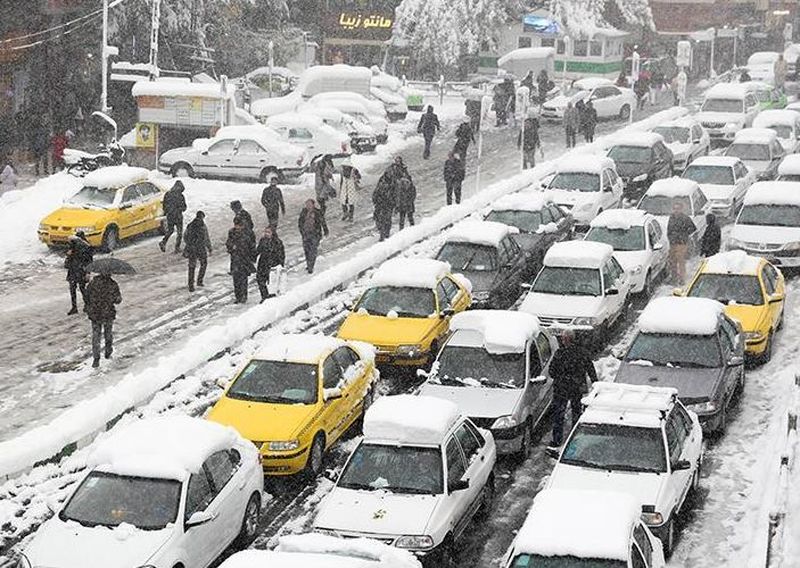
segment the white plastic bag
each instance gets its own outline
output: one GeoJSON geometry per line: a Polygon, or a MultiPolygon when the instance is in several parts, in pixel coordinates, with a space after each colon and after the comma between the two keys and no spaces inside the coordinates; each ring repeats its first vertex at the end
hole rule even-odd
{"type": "Polygon", "coordinates": [[[285,293],[286,281],[286,275],[284,267],[280,265],[271,268],[268,281],[268,288],[271,294],[279,295],[285,293]]]}

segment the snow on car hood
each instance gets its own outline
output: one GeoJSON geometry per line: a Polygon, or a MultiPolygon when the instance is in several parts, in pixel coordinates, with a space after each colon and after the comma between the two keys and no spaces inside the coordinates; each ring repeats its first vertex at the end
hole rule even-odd
{"type": "Polygon", "coordinates": [[[178,147],[180,148],[175,148],[162,153],[159,159],[159,163],[166,164],[171,164],[179,160],[195,160],[203,150],[195,147],[178,147]]]}
{"type": "Polygon", "coordinates": [[[667,144],[667,146],[671,151],[675,159],[681,160],[687,157],[690,152],[692,147],[690,143],[672,142],[674,143],[667,144]]]}
{"type": "Polygon", "coordinates": [[[128,568],[146,565],[149,559],[165,544],[174,529],[172,526],[156,531],[137,529],[129,525],[122,525],[113,529],[105,527],[86,527],[72,521],[64,522],[57,518],[52,518],[43,525],[25,551],[26,556],[34,567],[60,568],[128,568]]]}
{"type": "Polygon", "coordinates": [[[745,225],[735,224],[730,235],[731,238],[741,241],[757,243],[778,244],[785,244],[791,242],[800,241],[800,228],[792,227],[763,226],[755,225],[745,225]]]}
{"type": "Polygon", "coordinates": [[[748,169],[756,173],[761,173],[767,170],[771,164],[771,161],[751,160],[741,160],[746,165],[748,169]]]}
{"type": "Polygon", "coordinates": [[[650,255],[648,251],[615,251],[613,254],[614,257],[626,272],[633,274],[633,272],[637,266],[644,268],[650,255]]]}
{"type": "Polygon", "coordinates": [[[610,471],[558,463],[550,477],[548,489],[601,491],[622,492],[631,495],[643,505],[656,505],[659,501],[664,485],[663,480],[667,473],[660,474],[644,472],[610,471]]]}
{"type": "Polygon", "coordinates": [[[324,499],[314,523],[315,527],[342,531],[383,535],[418,535],[427,534],[428,522],[441,499],[439,495],[419,495],[397,494],[382,490],[366,491],[337,487],[324,499]]]}
{"type": "Polygon", "coordinates": [[[730,198],[732,195],[734,190],[734,186],[730,185],[706,184],[698,184],[701,190],[708,200],[722,200],[730,198]]]}
{"type": "Polygon", "coordinates": [[[624,362],[620,366],[614,382],[655,387],[669,387],[677,389],[679,398],[689,404],[700,401],[707,401],[713,396],[717,389],[717,384],[722,380],[723,368],[685,368],[632,364],[624,362]]]}
{"type": "Polygon", "coordinates": [[[600,193],[599,191],[595,192],[586,192],[558,189],[546,189],[546,195],[559,205],[579,208],[580,205],[587,203],[594,203],[600,193]]]}
{"type": "Polygon", "coordinates": [[[743,122],[744,118],[742,112],[731,112],[709,111],[702,111],[695,114],[695,119],[703,123],[721,123],[726,124],[730,122],[736,123],[738,124],[743,122]]]}
{"type": "Polygon", "coordinates": [[[520,308],[523,311],[537,315],[556,317],[593,317],[598,315],[603,298],[599,296],[564,296],[552,294],[546,294],[531,292],[526,297],[520,308]]]}
{"type": "MultiPolygon", "coordinates": [[[[473,387],[455,387],[440,385],[433,383],[425,382],[420,389],[420,394],[449,400],[457,404],[463,413],[472,418],[495,418],[513,414],[524,393],[524,389],[487,388],[473,387]]],[[[494,380],[508,380],[502,377],[495,377],[494,380]]]]}

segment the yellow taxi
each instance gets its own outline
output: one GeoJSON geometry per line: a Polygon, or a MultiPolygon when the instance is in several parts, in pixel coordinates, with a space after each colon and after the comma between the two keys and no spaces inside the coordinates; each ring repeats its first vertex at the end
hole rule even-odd
{"type": "Polygon", "coordinates": [[[676,289],[673,294],[714,299],[724,304],[726,315],[739,321],[745,333],[745,353],[750,357],[768,362],[772,355],[774,335],[782,327],[785,297],[785,284],[783,274],[765,259],[748,255],[743,251],[735,250],[717,254],[703,261],[688,285],[684,290],[676,289]]]}
{"type": "Polygon", "coordinates": [[[162,190],[148,180],[149,171],[143,168],[137,168],[122,165],[103,168],[90,173],[83,179],[83,187],[60,207],[42,220],[38,229],[38,238],[49,247],[66,246],[70,237],[82,229],[90,245],[109,251],[114,250],[120,241],[152,230],[163,229],[162,190]]]}
{"type": "Polygon", "coordinates": [[[376,270],[367,288],[340,327],[337,336],[343,339],[363,341],[374,345],[377,349],[376,363],[402,366],[421,366],[433,361],[449,330],[449,322],[452,315],[467,309],[472,301],[470,283],[461,276],[451,274],[449,264],[434,259],[391,259],[376,270]]]}
{"type": "Polygon", "coordinates": [[[368,345],[319,335],[289,334],[270,337],[267,344],[248,362],[227,387],[221,398],[209,412],[207,419],[233,428],[259,448],[263,470],[266,475],[283,476],[304,472],[315,477],[322,469],[324,453],[355,423],[360,419],[373,398],[373,387],[379,376],[374,364],[374,349],[368,345]]]}

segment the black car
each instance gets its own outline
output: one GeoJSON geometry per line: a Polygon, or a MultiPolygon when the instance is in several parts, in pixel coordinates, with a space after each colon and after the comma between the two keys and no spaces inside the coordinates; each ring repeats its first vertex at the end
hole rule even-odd
{"type": "Polygon", "coordinates": [[[637,133],[622,134],[614,138],[614,143],[610,148],[607,154],[615,163],[618,175],[622,178],[624,185],[623,195],[627,198],[634,198],[639,197],[643,194],[653,181],[673,176],[673,154],[665,144],[661,136],[651,132],[635,132],[637,133]]]}

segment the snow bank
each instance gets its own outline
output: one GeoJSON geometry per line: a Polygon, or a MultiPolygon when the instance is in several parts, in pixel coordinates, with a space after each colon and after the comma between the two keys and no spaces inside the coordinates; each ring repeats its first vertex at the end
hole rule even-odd
{"type": "Polygon", "coordinates": [[[700,186],[695,181],[675,176],[670,178],[656,180],[645,193],[649,196],[661,196],[671,198],[684,197],[692,195],[700,186]]]}
{"type": "Polygon", "coordinates": [[[648,215],[646,211],[635,209],[609,209],[601,213],[590,222],[590,227],[602,227],[610,229],[626,230],[632,227],[643,226],[646,220],[648,215]]]}
{"type": "Polygon", "coordinates": [[[750,144],[769,144],[778,137],[777,136],[776,132],[767,128],[745,128],[736,133],[733,143],[750,144]]]}
{"type": "Polygon", "coordinates": [[[792,154],[785,156],[778,166],[778,176],[789,175],[800,175],[800,154],[792,154]]]}
{"type": "Polygon", "coordinates": [[[120,188],[147,179],[149,175],[149,171],[143,168],[119,165],[99,169],[89,173],[83,180],[83,185],[87,187],[112,188],[120,188]]]}
{"type": "Polygon", "coordinates": [[[484,346],[487,352],[494,354],[517,353],[524,353],[527,342],[534,341],[540,330],[539,322],[536,316],[524,312],[501,310],[472,310],[456,314],[450,321],[450,331],[465,330],[473,330],[482,334],[484,346]]]}
{"type": "Polygon", "coordinates": [[[428,396],[396,395],[394,396],[384,396],[375,401],[365,414],[363,430],[365,440],[382,441],[389,441],[410,445],[438,445],[442,444],[448,431],[459,419],[461,414],[457,405],[451,401],[428,396]]]}
{"type": "Polygon", "coordinates": [[[255,358],[263,360],[301,362],[299,363],[316,363],[327,354],[338,348],[346,345],[345,341],[331,336],[304,334],[287,334],[270,337],[267,344],[258,351],[255,358]]]}
{"type": "Polygon", "coordinates": [[[515,234],[519,232],[517,228],[506,225],[502,223],[490,221],[467,221],[457,224],[447,235],[446,242],[460,242],[498,248],[502,240],[510,234],[515,234]]]}
{"type": "Polygon", "coordinates": [[[378,287],[382,286],[423,288],[434,289],[439,280],[450,272],[450,265],[445,262],[433,259],[415,258],[399,258],[390,260],[382,264],[375,272],[370,281],[370,287],[378,287]]]}
{"type": "Polygon", "coordinates": [[[193,83],[173,80],[146,81],[140,81],[135,83],[132,88],[132,97],[149,96],[175,96],[226,99],[234,98],[235,90],[235,86],[231,84],[228,85],[226,93],[223,93],[220,83],[193,83]]]}
{"type": "Polygon", "coordinates": [[[661,297],[651,301],[644,309],[639,319],[639,328],[642,333],[665,334],[694,335],[710,335],[716,332],[719,318],[725,307],[717,301],[704,298],[674,297],[661,297]]]}
{"type": "Polygon", "coordinates": [[[781,205],[800,206],[800,186],[797,182],[779,181],[764,181],[754,183],[748,190],[745,196],[744,205],[781,205]]]}
{"type": "Polygon", "coordinates": [[[542,210],[549,204],[554,203],[552,197],[540,192],[525,191],[506,196],[499,199],[491,206],[491,211],[518,211],[537,212],[542,210]]]}
{"type": "Polygon", "coordinates": [[[544,259],[545,266],[556,267],[571,267],[600,268],[613,254],[613,249],[609,244],[586,241],[567,241],[554,244],[547,252],[544,259]]]}
{"type": "Polygon", "coordinates": [[[734,250],[716,254],[707,259],[703,268],[703,272],[719,274],[756,274],[759,266],[762,259],[749,255],[743,251],[739,250],[734,250]]]}

